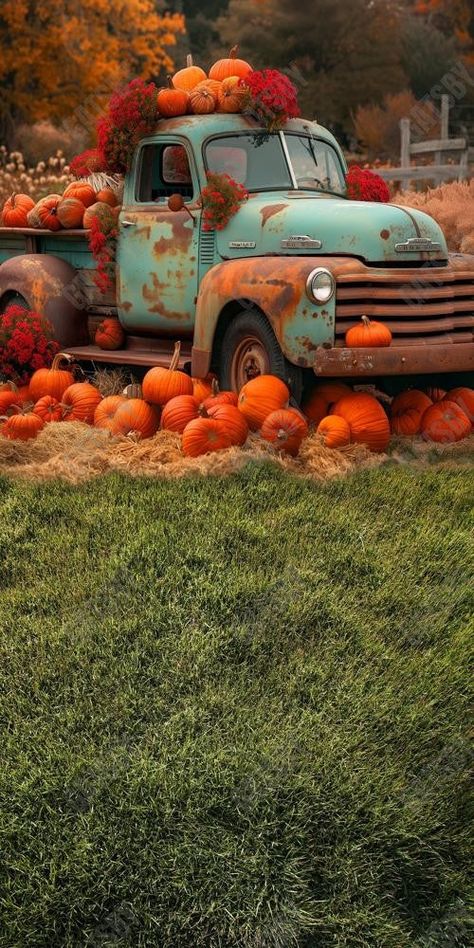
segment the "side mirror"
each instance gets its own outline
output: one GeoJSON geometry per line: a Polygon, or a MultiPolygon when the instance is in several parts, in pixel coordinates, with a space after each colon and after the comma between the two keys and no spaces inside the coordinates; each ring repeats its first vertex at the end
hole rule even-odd
{"type": "Polygon", "coordinates": [[[178,212],[183,210],[185,205],[182,195],[176,193],[169,196],[168,201],[168,206],[169,210],[174,212],[178,212]]]}

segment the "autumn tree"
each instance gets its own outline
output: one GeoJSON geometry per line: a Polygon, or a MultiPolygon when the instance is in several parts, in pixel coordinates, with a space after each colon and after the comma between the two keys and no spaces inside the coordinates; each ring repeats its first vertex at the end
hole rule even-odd
{"type": "Polygon", "coordinates": [[[467,63],[474,65],[474,5],[471,0],[415,0],[415,12],[420,16],[427,19],[435,25],[438,29],[455,37],[459,47],[467,63]]]}
{"type": "Polygon", "coordinates": [[[0,84],[2,91],[0,106],[0,136],[5,137],[10,127],[19,121],[35,122],[47,119],[56,122],[75,116],[77,122],[94,124],[94,118],[113,89],[122,82],[136,76],[147,78],[155,77],[173,67],[172,51],[178,35],[184,32],[184,18],[181,14],[161,12],[156,0],[123,0],[119,3],[108,0],[2,0],[0,7],[0,84]]]}

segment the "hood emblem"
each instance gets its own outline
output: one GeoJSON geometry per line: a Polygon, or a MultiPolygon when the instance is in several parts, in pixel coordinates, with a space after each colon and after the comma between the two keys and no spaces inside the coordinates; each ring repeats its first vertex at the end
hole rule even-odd
{"type": "Polygon", "coordinates": [[[256,246],[256,242],[248,240],[247,241],[243,240],[235,240],[229,242],[229,248],[234,249],[254,249],[256,246]]]}
{"type": "Polygon", "coordinates": [[[438,252],[442,250],[441,244],[428,238],[417,237],[415,238],[411,238],[404,242],[395,244],[395,251],[400,253],[409,252],[432,252],[436,251],[438,252]]]}
{"type": "Polygon", "coordinates": [[[281,241],[281,247],[284,249],[321,249],[322,245],[321,240],[315,239],[307,235],[293,235],[281,241]]]}

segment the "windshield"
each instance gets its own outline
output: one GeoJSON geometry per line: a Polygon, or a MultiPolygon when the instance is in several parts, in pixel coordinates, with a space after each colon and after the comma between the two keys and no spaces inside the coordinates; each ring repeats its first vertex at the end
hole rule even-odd
{"type": "Polygon", "coordinates": [[[259,132],[216,137],[207,143],[205,150],[206,170],[227,174],[242,184],[250,191],[292,189],[345,194],[345,182],[343,169],[336,151],[326,142],[308,135],[288,133],[263,133],[259,132]]]}

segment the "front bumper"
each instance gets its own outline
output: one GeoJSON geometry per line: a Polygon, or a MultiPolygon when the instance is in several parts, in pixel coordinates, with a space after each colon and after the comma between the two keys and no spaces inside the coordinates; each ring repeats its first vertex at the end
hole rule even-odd
{"type": "Polygon", "coordinates": [[[401,375],[469,371],[474,371],[474,343],[465,343],[437,344],[426,344],[393,346],[382,348],[361,348],[353,349],[342,347],[318,347],[314,355],[313,371],[319,377],[383,376],[388,375],[401,375]]]}

